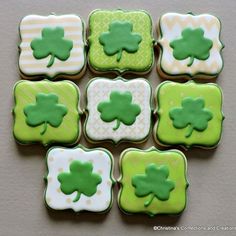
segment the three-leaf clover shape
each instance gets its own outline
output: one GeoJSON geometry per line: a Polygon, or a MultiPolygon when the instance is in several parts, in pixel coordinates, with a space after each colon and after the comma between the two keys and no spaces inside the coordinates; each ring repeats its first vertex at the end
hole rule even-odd
{"type": "Polygon", "coordinates": [[[147,166],[145,170],[145,174],[138,174],[132,177],[132,184],[135,188],[135,193],[137,197],[143,197],[151,194],[151,196],[149,200],[144,203],[144,206],[147,207],[150,205],[154,198],[155,197],[162,201],[165,201],[169,199],[170,193],[175,187],[175,183],[172,181],[168,179],[169,173],[169,171],[168,166],[164,165],[157,166],[156,164],[152,163],[147,166]]]}
{"type": "Polygon", "coordinates": [[[97,191],[97,185],[99,185],[102,181],[102,179],[100,175],[93,173],[92,174],[93,168],[92,163],[88,162],[81,163],[81,162],[76,160],[72,162],[71,163],[69,169],[70,172],[63,172],[59,174],[57,178],[61,185],[60,186],[61,191],[65,194],[68,195],[73,194],[71,193],[77,192],[77,194],[73,201],[73,202],[77,202],[80,198],[81,194],[83,194],[87,196],[91,196],[95,194],[97,191]]]}
{"type": "Polygon", "coordinates": [[[61,27],[58,27],[54,28],[43,28],[42,33],[42,38],[39,38],[33,39],[30,45],[33,51],[33,55],[36,59],[40,59],[48,57],[49,55],[51,56],[49,61],[47,65],[47,67],[51,67],[54,63],[55,57],[63,61],[65,61],[69,58],[71,49],[72,49],[73,45],[73,41],[64,38],[64,29],[61,27]]]}
{"type": "Polygon", "coordinates": [[[110,122],[116,120],[116,124],[113,130],[117,130],[120,126],[120,122],[121,122],[126,125],[130,126],[131,125],[135,122],[137,116],[141,113],[141,109],[139,105],[135,104],[132,104],[132,96],[131,92],[127,91],[123,93],[122,93],[118,91],[112,91],[110,94],[110,101],[104,101],[99,103],[97,109],[101,114],[100,117],[103,121],[108,122],[110,122]]]}
{"type": "Polygon", "coordinates": [[[139,47],[139,43],[141,42],[142,38],[140,34],[136,33],[132,33],[133,29],[133,25],[131,22],[125,21],[113,21],[109,26],[109,32],[105,32],[100,35],[99,39],[100,45],[101,43],[104,47],[104,51],[108,56],[112,56],[116,54],[117,54],[116,60],[119,62],[121,59],[122,55],[122,51],[124,50],[129,53],[134,53],[138,51],[139,47]]]}
{"type": "Polygon", "coordinates": [[[192,29],[190,28],[186,28],[181,33],[182,37],[183,38],[174,40],[170,43],[170,47],[173,48],[173,56],[178,60],[182,60],[187,58],[190,57],[190,60],[187,66],[191,66],[193,63],[195,58],[199,60],[206,60],[210,56],[209,52],[213,45],[213,41],[209,39],[204,37],[204,30],[201,28],[192,29]]]}
{"type": "Polygon", "coordinates": [[[199,97],[199,98],[194,99],[190,97],[187,97],[182,100],[181,106],[182,104],[182,107],[172,108],[169,113],[169,117],[173,122],[173,126],[178,129],[182,129],[188,126],[189,126],[188,133],[184,136],[187,138],[191,136],[194,129],[198,131],[204,131],[208,126],[208,121],[210,121],[213,117],[213,116],[212,112],[207,109],[203,108],[205,107],[205,103],[204,99],[199,97]]]}
{"type": "Polygon", "coordinates": [[[51,93],[49,94],[40,93],[36,94],[36,104],[31,104],[27,105],[24,109],[24,113],[26,117],[26,121],[27,125],[34,127],[43,124],[43,129],[40,134],[42,135],[46,132],[47,128],[47,124],[49,124],[53,127],[59,127],[62,122],[63,118],[67,113],[68,111],[67,107],[62,104],[58,104],[58,96],[55,94],[51,93]]]}

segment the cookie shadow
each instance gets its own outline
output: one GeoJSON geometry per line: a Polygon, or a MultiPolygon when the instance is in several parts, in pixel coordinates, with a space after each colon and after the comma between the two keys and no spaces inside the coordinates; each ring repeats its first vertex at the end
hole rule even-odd
{"type": "Polygon", "coordinates": [[[48,215],[49,219],[57,223],[59,222],[66,221],[70,221],[76,223],[76,224],[86,222],[90,222],[94,224],[99,224],[105,221],[110,211],[103,213],[97,213],[85,211],[82,211],[78,213],[74,212],[71,210],[55,210],[45,207],[48,215]]]}

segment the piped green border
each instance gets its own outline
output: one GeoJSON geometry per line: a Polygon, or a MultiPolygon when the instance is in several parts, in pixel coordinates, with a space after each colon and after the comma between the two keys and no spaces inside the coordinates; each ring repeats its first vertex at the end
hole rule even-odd
{"type": "Polygon", "coordinates": [[[113,72],[119,75],[119,74],[122,75],[126,73],[132,73],[145,74],[149,73],[152,69],[154,64],[155,59],[154,50],[155,40],[153,36],[153,26],[152,19],[148,12],[144,10],[124,10],[119,8],[114,10],[98,9],[94,10],[89,14],[88,21],[89,30],[88,45],[89,48],[88,53],[88,64],[92,71],[96,73],[109,73],[113,72]],[[91,15],[98,11],[106,11],[111,12],[120,11],[124,13],[139,12],[145,13],[149,18],[150,20],[151,25],[150,28],[150,34],[152,38],[153,42],[153,47],[149,48],[152,50],[152,62],[146,70],[136,70],[128,68],[121,69],[117,68],[110,69],[108,68],[102,68],[104,69],[94,67],[90,62],[90,44],[91,46],[90,40],[90,36],[92,33],[90,28],[91,20],[91,15]]]}
{"type": "MultiPolygon", "coordinates": [[[[19,67],[19,62],[20,56],[18,58],[18,68],[20,72],[20,76],[23,78],[27,78],[30,80],[40,80],[46,77],[48,80],[52,81],[65,77],[79,77],[77,78],[73,78],[75,81],[75,79],[79,79],[82,76],[86,69],[87,61],[87,49],[88,47],[86,39],[85,28],[85,24],[83,20],[79,15],[75,14],[67,14],[57,15],[53,13],[51,13],[51,14],[47,16],[39,15],[37,16],[47,17],[51,15],[57,16],[72,15],[80,18],[80,19],[82,23],[82,38],[84,46],[83,49],[84,60],[84,64],[80,71],[79,71],[76,73],[58,73],[53,76],[49,76],[48,74],[44,73],[36,75],[28,75],[22,72],[20,66],[19,67]],[[82,73],[81,75],[79,74],[82,73]]],[[[22,39],[21,35],[20,26],[23,20],[26,16],[24,16],[21,20],[19,25],[18,28],[19,33],[20,43],[18,43],[18,47],[19,55],[21,54],[21,50],[22,52],[20,45],[22,43],[22,39]]],[[[31,15],[26,15],[29,16],[31,15]]]]}
{"type": "Polygon", "coordinates": [[[112,155],[107,149],[103,148],[90,148],[92,149],[87,148],[80,144],[75,147],[71,148],[67,148],[60,146],[55,146],[48,149],[45,160],[46,164],[46,169],[47,167],[46,173],[43,178],[45,182],[46,186],[44,192],[44,202],[47,208],[53,211],[70,211],[74,212],[78,214],[80,212],[88,212],[100,214],[108,212],[111,208],[113,204],[113,198],[114,200],[113,192],[113,188],[116,182],[116,181],[113,176],[114,168],[114,160],[112,155]],[[49,206],[46,201],[46,192],[48,185],[47,177],[49,172],[47,160],[48,160],[48,156],[51,150],[59,148],[65,150],[77,149],[79,148],[86,152],[99,151],[105,152],[109,157],[111,161],[110,178],[112,182],[110,193],[111,193],[111,197],[109,206],[103,211],[98,211],[96,212],[87,210],[75,211],[74,210],[70,208],[66,209],[54,209],[49,206]]]}
{"type": "Polygon", "coordinates": [[[131,80],[127,80],[123,78],[120,76],[119,76],[112,80],[107,78],[101,77],[96,77],[89,81],[90,82],[86,85],[86,89],[85,93],[86,97],[86,105],[84,111],[86,118],[83,127],[83,132],[85,136],[86,139],[90,142],[96,144],[104,142],[109,142],[117,146],[121,143],[126,142],[135,143],[137,144],[145,142],[148,138],[151,132],[152,128],[152,115],[153,111],[152,106],[152,89],[151,85],[149,81],[143,78],[136,78],[131,80]],[[121,139],[117,142],[116,143],[113,139],[95,140],[91,139],[87,134],[86,128],[89,115],[89,111],[87,106],[88,104],[88,100],[87,91],[90,84],[96,80],[100,80],[98,79],[102,79],[112,82],[110,81],[115,81],[120,80],[124,82],[128,82],[133,81],[137,79],[144,81],[148,83],[150,88],[150,98],[149,103],[151,112],[150,115],[150,126],[148,134],[142,139],[136,139],[138,140],[131,139],[133,140],[127,139],[121,139]]]}
{"type": "Polygon", "coordinates": [[[185,209],[187,204],[187,189],[189,186],[189,182],[187,178],[187,160],[184,154],[180,151],[176,149],[174,149],[162,151],[153,146],[148,149],[144,150],[136,148],[130,148],[126,149],[121,153],[119,161],[119,167],[120,175],[117,181],[119,184],[119,190],[117,199],[117,203],[120,210],[124,213],[128,215],[146,214],[150,217],[153,217],[157,215],[170,215],[177,216],[181,214],[185,209]],[[170,214],[166,213],[160,213],[154,214],[148,211],[136,212],[131,212],[125,211],[122,207],[120,203],[120,198],[122,194],[123,188],[121,181],[123,177],[123,174],[122,161],[127,152],[131,152],[133,151],[146,153],[148,152],[155,151],[162,154],[162,153],[173,152],[180,154],[183,157],[185,169],[185,173],[184,174],[186,182],[185,196],[186,202],[185,200],[185,205],[182,211],[181,211],[177,213],[170,214]]]}
{"type": "Polygon", "coordinates": [[[223,130],[223,122],[225,118],[225,117],[222,111],[223,101],[223,94],[222,90],[218,84],[213,83],[209,83],[199,84],[192,80],[191,80],[184,83],[180,83],[172,81],[165,81],[160,84],[156,89],[155,94],[155,99],[154,97],[155,102],[155,106],[154,115],[159,118],[156,120],[153,131],[154,141],[155,139],[156,143],[160,144],[167,147],[176,145],[179,146],[183,147],[185,149],[189,149],[193,147],[204,148],[208,149],[212,149],[216,147],[220,142],[223,130]],[[159,101],[159,92],[162,86],[168,83],[187,84],[193,83],[199,85],[209,85],[217,87],[219,89],[221,96],[221,112],[222,116],[221,127],[221,132],[220,136],[218,140],[214,145],[210,146],[205,145],[198,143],[197,143],[190,145],[186,145],[185,143],[181,143],[177,142],[173,144],[171,144],[164,142],[158,137],[157,132],[158,127],[160,118],[159,111],[160,109],[158,101],[159,101]]]}
{"type": "MultiPolygon", "coordinates": [[[[196,73],[192,74],[188,73],[178,74],[170,74],[168,73],[163,69],[161,64],[163,55],[163,48],[159,41],[160,40],[162,39],[163,35],[160,23],[161,22],[161,18],[166,14],[164,14],[158,19],[157,33],[159,36],[157,42],[158,47],[160,50],[159,56],[157,64],[157,71],[161,78],[163,78],[163,77],[159,72],[159,67],[161,71],[165,76],[167,80],[168,79],[173,80],[178,78],[180,79],[184,77],[184,78],[189,80],[204,77],[206,78],[201,80],[213,79],[211,78],[217,78],[218,76],[222,71],[224,67],[224,62],[222,52],[225,46],[221,40],[222,23],[221,22],[219,18],[213,15],[212,16],[216,17],[218,20],[220,24],[219,39],[219,40],[221,44],[222,45],[219,53],[220,53],[222,60],[222,66],[221,70],[217,73],[216,74],[200,73],[196,73]]],[[[187,15],[198,16],[206,14],[211,15],[207,13],[203,13],[199,15],[196,15],[191,12],[190,12],[186,14],[181,14],[183,15],[187,15]]],[[[179,14],[181,13],[176,13],[179,14]]]]}
{"type": "MultiPolygon", "coordinates": [[[[81,100],[79,87],[73,82],[68,80],[65,80],[54,82],[47,79],[46,79],[39,81],[35,81],[35,83],[40,82],[44,82],[43,81],[51,83],[55,83],[59,82],[59,83],[63,82],[70,83],[75,89],[77,93],[77,97],[80,99],[77,99],[76,107],[78,112],[78,116],[77,123],[79,127],[76,138],[74,139],[70,142],[60,143],[62,144],[70,146],[74,145],[76,143],[80,140],[81,136],[81,130],[82,128],[80,116],[81,118],[82,114],[82,113],[80,109],[80,100],[81,100]]],[[[14,140],[15,139],[19,144],[23,145],[27,145],[39,143],[43,144],[43,146],[47,147],[53,144],[59,143],[61,142],[51,140],[51,142],[45,144],[41,141],[37,141],[27,142],[17,139],[13,131],[14,140]]],[[[15,90],[18,85],[19,84],[24,82],[25,83],[29,82],[30,83],[34,83],[33,81],[24,80],[20,80],[15,84],[13,89],[14,103],[14,108],[12,109],[13,121],[13,128],[15,124],[15,116],[16,116],[15,112],[15,108],[17,105],[17,103],[15,95],[15,90]]],[[[14,131],[14,128],[13,129],[14,131]]]]}

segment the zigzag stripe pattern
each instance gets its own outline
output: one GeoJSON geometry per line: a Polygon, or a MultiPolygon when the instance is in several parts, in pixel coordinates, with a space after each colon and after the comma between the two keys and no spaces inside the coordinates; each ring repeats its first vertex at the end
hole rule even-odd
{"type": "Polygon", "coordinates": [[[214,75],[220,72],[222,68],[223,64],[222,58],[220,53],[223,47],[223,46],[219,39],[221,26],[219,21],[216,17],[206,14],[195,16],[188,14],[185,15],[173,13],[167,13],[161,17],[160,22],[160,30],[163,34],[159,41],[163,49],[162,53],[161,66],[162,69],[169,74],[189,74],[193,76],[198,73],[214,75]],[[181,31],[188,27],[193,28],[198,28],[200,27],[204,29],[205,35],[213,41],[213,46],[210,51],[210,57],[206,60],[199,60],[195,59],[193,64],[191,67],[187,67],[188,59],[182,60],[176,60],[173,56],[173,50],[170,46],[170,42],[176,38],[181,36],[181,31]]]}

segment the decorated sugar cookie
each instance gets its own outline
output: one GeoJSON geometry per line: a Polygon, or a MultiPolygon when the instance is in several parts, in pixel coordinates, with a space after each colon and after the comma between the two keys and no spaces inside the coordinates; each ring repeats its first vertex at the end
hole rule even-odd
{"type": "Polygon", "coordinates": [[[213,148],[219,143],[222,131],[222,124],[224,117],[222,111],[222,92],[219,86],[213,83],[197,84],[192,81],[187,82],[187,83],[163,82],[157,89],[156,93],[158,121],[154,129],[154,137],[158,143],[165,146],[174,145],[181,145],[188,148],[192,146],[197,146],[207,148],[213,148]]]}
{"type": "Polygon", "coordinates": [[[61,76],[70,78],[71,79],[80,77],[85,70],[86,63],[85,42],[84,24],[79,16],[70,14],[72,15],[63,15],[59,16],[53,15],[46,16],[34,15],[28,15],[22,19],[19,30],[21,39],[20,48],[19,66],[21,74],[24,78],[31,79],[46,76],[51,79],[54,79],[61,76]]]}
{"type": "Polygon", "coordinates": [[[118,197],[118,202],[120,209],[126,213],[145,213],[151,216],[158,214],[180,214],[185,208],[187,199],[186,192],[188,186],[187,175],[186,177],[187,167],[186,159],[183,153],[177,150],[161,151],[153,147],[147,150],[133,149],[134,148],[127,149],[121,154],[120,163],[120,171],[121,175],[119,181],[120,185],[120,189],[118,197]]]}
{"type": "Polygon", "coordinates": [[[14,88],[15,106],[13,111],[14,113],[14,126],[13,130],[14,136],[19,143],[24,144],[39,142],[43,143],[43,145],[48,145],[52,143],[73,144],[78,140],[81,131],[80,127],[79,106],[79,89],[75,84],[69,81],[52,82],[47,80],[37,82],[25,81],[22,80],[17,83],[14,88]]]}
{"type": "Polygon", "coordinates": [[[153,51],[153,46],[154,42],[152,30],[152,24],[151,17],[144,11],[130,11],[116,10],[112,11],[108,10],[95,10],[90,14],[89,21],[90,34],[89,39],[90,48],[89,51],[89,64],[93,71],[104,72],[114,71],[122,73],[127,71],[141,73],[147,72],[151,69],[154,60],[153,51]]]}
{"type": "Polygon", "coordinates": [[[95,78],[88,84],[86,93],[87,97],[87,107],[86,109],[87,117],[84,130],[86,137],[92,142],[107,141],[111,141],[115,143],[122,141],[140,142],[146,140],[149,134],[151,125],[151,85],[145,80],[140,78],[127,81],[120,77],[116,78],[118,79],[113,80],[102,78],[95,78]]]}
{"type": "Polygon", "coordinates": [[[209,14],[195,15],[191,13],[187,14],[168,13],[161,16],[158,26],[159,41],[158,42],[161,48],[158,64],[158,72],[162,77],[171,79],[176,78],[187,78],[198,77],[201,79],[217,77],[223,67],[223,61],[221,53],[223,46],[220,40],[221,24],[218,18],[209,14]]]}
{"type": "Polygon", "coordinates": [[[101,148],[93,149],[87,149],[80,145],[75,148],[71,148],[55,147],[50,149],[47,154],[47,165],[48,171],[46,178],[45,202],[48,207],[55,210],[60,210],[71,209],[76,212],[85,211],[83,210],[94,212],[103,212],[109,210],[112,205],[113,198],[112,193],[112,187],[114,183],[113,174],[113,156],[106,150],[101,148]]]}

